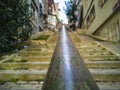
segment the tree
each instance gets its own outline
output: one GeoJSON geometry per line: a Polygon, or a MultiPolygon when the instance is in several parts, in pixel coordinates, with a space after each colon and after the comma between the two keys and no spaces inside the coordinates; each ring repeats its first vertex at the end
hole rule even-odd
{"type": "Polygon", "coordinates": [[[67,18],[68,18],[69,23],[73,21],[76,21],[75,11],[77,10],[76,5],[72,4],[72,1],[67,1],[66,3],[65,1],[66,9],[65,10],[67,18]]]}
{"type": "Polygon", "coordinates": [[[14,45],[20,42],[27,40],[29,38],[31,31],[32,33],[32,28],[30,22],[30,16],[31,18],[29,11],[29,6],[27,2],[27,0],[0,0],[0,53],[5,52],[6,52],[12,49],[14,45]]]}

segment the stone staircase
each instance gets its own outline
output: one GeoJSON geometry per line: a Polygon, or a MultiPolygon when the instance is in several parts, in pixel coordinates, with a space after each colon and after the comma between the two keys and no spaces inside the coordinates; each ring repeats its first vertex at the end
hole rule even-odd
{"type": "Polygon", "coordinates": [[[52,55],[53,54],[56,42],[59,35],[59,33],[45,33],[42,35],[47,35],[51,36],[45,41],[46,40],[31,40],[31,44],[30,46],[26,48],[21,50],[10,59],[1,61],[0,66],[0,90],[40,90],[42,86],[44,80],[47,72],[47,70],[49,66],[52,55]]]}
{"type": "MultiPolygon", "coordinates": [[[[21,50],[10,59],[4,60],[2,61],[1,59],[0,68],[0,90],[40,90],[41,88],[47,72],[54,49],[56,45],[57,39],[59,35],[59,32],[57,32],[53,34],[51,33],[45,33],[42,35],[50,35],[50,37],[46,40],[48,41],[42,40],[31,40],[31,45],[28,47],[22,50],[21,50]]],[[[73,32],[69,32],[69,34],[73,42],[76,46],[76,47],[79,51],[85,63],[96,81],[100,89],[101,90],[120,90],[120,57],[107,50],[103,47],[98,44],[97,42],[90,38],[82,35],[78,36],[77,33],[73,32]]]]}
{"type": "Polygon", "coordinates": [[[79,37],[76,33],[70,32],[69,33],[69,34],[73,42],[76,46],[77,49],[79,50],[80,54],[82,57],[89,70],[93,76],[100,89],[101,90],[120,90],[120,56],[117,56],[111,52],[107,50],[99,44],[98,43],[98,42],[86,36],[80,35],[79,37]]]}

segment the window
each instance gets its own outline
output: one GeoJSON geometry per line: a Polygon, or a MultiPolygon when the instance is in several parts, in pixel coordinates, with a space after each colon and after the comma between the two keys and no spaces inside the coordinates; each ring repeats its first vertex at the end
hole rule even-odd
{"type": "Polygon", "coordinates": [[[118,10],[119,10],[120,6],[120,0],[118,0],[118,2],[114,5],[113,10],[114,12],[118,10]]]}
{"type": "Polygon", "coordinates": [[[86,22],[88,24],[86,24],[88,28],[90,25],[90,19],[88,15],[86,22]]]}
{"type": "Polygon", "coordinates": [[[92,23],[95,18],[95,10],[94,5],[91,10],[89,15],[88,16],[86,22],[87,20],[87,27],[89,27],[91,23],[92,23]]]}
{"type": "Polygon", "coordinates": [[[98,0],[98,6],[101,7],[103,6],[106,1],[107,0],[98,0]]]}
{"type": "Polygon", "coordinates": [[[90,13],[90,22],[92,22],[94,20],[95,16],[95,10],[94,6],[93,6],[90,13]]]}
{"type": "Polygon", "coordinates": [[[32,19],[35,20],[35,9],[32,3],[31,5],[31,9],[32,19]]]}

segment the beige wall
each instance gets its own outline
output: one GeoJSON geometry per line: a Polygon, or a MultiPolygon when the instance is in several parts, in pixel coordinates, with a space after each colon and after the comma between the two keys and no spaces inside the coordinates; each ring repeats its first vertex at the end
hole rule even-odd
{"type": "MultiPolygon", "coordinates": [[[[87,34],[91,34],[95,32],[105,21],[106,19],[107,21],[107,19],[113,12],[113,7],[118,0],[107,0],[103,6],[101,7],[98,6],[98,0],[93,0],[93,2],[91,6],[89,7],[88,5],[87,8],[90,8],[88,12],[89,13],[85,13],[88,11],[85,11],[89,9],[84,8],[84,16],[87,16],[83,18],[86,19],[89,14],[92,7],[94,4],[95,10],[95,18],[87,29],[86,32],[87,34]]],[[[84,2],[83,5],[85,8],[84,2]]],[[[88,0],[89,2],[90,4],[90,1],[88,0]]]]}
{"type": "Polygon", "coordinates": [[[102,37],[107,39],[108,41],[119,42],[120,42],[120,10],[119,10],[111,16],[103,25],[99,28],[95,34],[96,35],[98,35],[102,37]]]}
{"type": "Polygon", "coordinates": [[[83,17],[85,18],[85,16],[86,16],[90,6],[93,1],[94,0],[82,0],[83,3],[84,13],[83,17]]]}

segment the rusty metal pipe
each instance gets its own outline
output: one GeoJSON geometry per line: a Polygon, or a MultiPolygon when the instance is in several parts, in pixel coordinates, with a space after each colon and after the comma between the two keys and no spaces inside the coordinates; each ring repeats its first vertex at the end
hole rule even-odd
{"type": "Polygon", "coordinates": [[[86,67],[78,51],[75,47],[75,46],[72,42],[64,26],[63,26],[61,31],[60,36],[56,45],[56,47],[51,61],[50,66],[47,73],[46,79],[43,85],[42,90],[99,90],[99,89],[97,85],[89,71],[86,67]]]}

